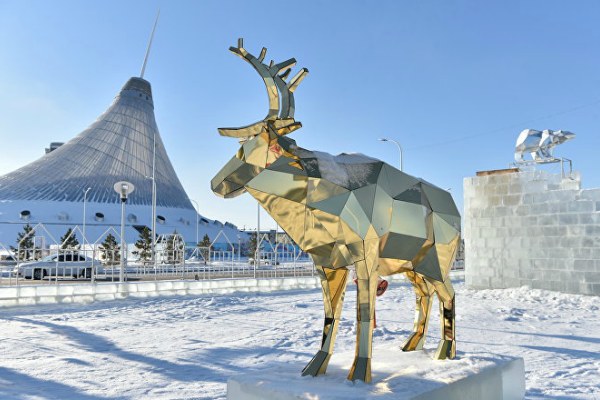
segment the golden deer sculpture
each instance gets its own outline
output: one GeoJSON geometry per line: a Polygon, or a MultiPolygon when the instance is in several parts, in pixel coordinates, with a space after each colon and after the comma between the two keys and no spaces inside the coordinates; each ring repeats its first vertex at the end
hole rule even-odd
{"type": "Polygon", "coordinates": [[[303,370],[303,375],[316,375],[325,373],[334,346],[348,277],[348,268],[354,266],[357,278],[357,331],[356,354],[348,379],[370,382],[373,325],[376,290],[379,277],[405,272],[416,293],[416,314],[413,332],[403,345],[402,351],[420,350],[424,343],[433,293],[439,297],[442,328],[442,336],[435,359],[455,358],[455,295],[448,275],[460,241],[460,215],[449,193],[429,183],[406,174],[379,160],[359,154],[341,154],[336,156],[299,147],[287,135],[302,126],[294,117],[295,106],[293,94],[308,71],[303,69],[287,82],[290,69],[297,62],[293,58],[278,64],[264,64],[265,47],[257,58],[244,49],[243,40],[239,39],[237,47],[230,47],[231,51],[252,65],[264,80],[269,98],[269,112],[263,120],[242,128],[219,128],[220,135],[238,138],[241,146],[237,153],[211,180],[212,191],[227,199],[248,191],[301,248],[311,256],[321,279],[325,312],[325,318],[321,348],[303,370]]]}

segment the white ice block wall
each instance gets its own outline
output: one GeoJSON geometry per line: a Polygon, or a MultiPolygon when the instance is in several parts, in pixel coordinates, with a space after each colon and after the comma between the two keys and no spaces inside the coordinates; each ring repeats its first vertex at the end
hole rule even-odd
{"type": "Polygon", "coordinates": [[[220,279],[200,281],[179,280],[175,281],[153,281],[114,283],[107,282],[92,284],[88,283],[68,284],[24,285],[0,288],[0,309],[4,307],[28,305],[62,303],[90,303],[96,301],[114,300],[130,297],[148,297],[181,295],[224,294],[238,292],[266,292],[295,289],[309,289],[320,288],[320,279],[314,275],[310,277],[295,277],[260,279],[220,279]]]}
{"type": "Polygon", "coordinates": [[[600,295],[600,189],[581,189],[580,175],[575,172],[571,178],[563,178],[559,175],[537,170],[513,172],[505,170],[488,175],[464,178],[464,209],[465,277],[467,285],[474,288],[501,288],[527,285],[533,288],[544,289],[573,293],[600,295]]]}

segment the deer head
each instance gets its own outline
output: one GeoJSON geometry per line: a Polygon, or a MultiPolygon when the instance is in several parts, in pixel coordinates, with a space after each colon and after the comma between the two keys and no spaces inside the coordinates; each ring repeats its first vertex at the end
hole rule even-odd
{"type": "Polygon", "coordinates": [[[230,47],[230,51],[248,62],[259,73],[265,84],[269,100],[269,110],[266,116],[262,120],[246,126],[235,128],[218,128],[219,133],[223,136],[234,137],[240,140],[241,146],[235,157],[231,159],[211,181],[212,190],[217,194],[224,197],[234,197],[244,192],[244,186],[261,171],[283,155],[291,155],[288,150],[294,141],[283,137],[293,131],[299,129],[302,125],[294,119],[295,104],[294,99],[294,91],[309,72],[304,67],[292,78],[287,82],[291,69],[296,63],[295,58],[276,64],[272,60],[269,65],[263,63],[267,50],[263,47],[258,57],[253,56],[243,46],[243,39],[239,38],[237,47],[230,47]]]}

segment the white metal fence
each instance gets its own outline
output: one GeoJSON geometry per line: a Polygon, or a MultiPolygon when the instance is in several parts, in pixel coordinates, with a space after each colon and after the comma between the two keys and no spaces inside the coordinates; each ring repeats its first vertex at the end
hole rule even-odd
{"type": "Polygon", "coordinates": [[[71,282],[75,280],[98,281],[185,279],[201,279],[261,277],[305,276],[314,274],[314,266],[306,254],[298,250],[291,252],[261,252],[260,262],[256,263],[252,257],[248,258],[242,255],[241,249],[236,249],[224,232],[220,232],[208,247],[186,246],[184,238],[179,234],[158,236],[153,243],[142,244],[141,249],[126,243],[126,255],[122,257],[120,236],[117,229],[109,228],[98,238],[85,238],[77,225],[73,227],[70,235],[59,243],[48,231],[43,224],[37,224],[12,247],[0,242],[0,285],[16,285],[36,283],[52,283],[71,282]],[[73,236],[81,240],[78,245],[73,246],[70,240],[73,236]],[[107,241],[108,235],[113,238],[107,241]]]}
{"type": "MultiPolygon", "coordinates": [[[[121,237],[115,228],[108,228],[99,238],[85,238],[78,226],[73,226],[71,235],[58,243],[42,224],[37,224],[13,246],[0,242],[0,285],[18,285],[36,283],[55,283],[82,281],[99,281],[189,279],[197,280],[231,278],[265,278],[315,275],[313,261],[295,246],[282,246],[270,242],[266,236],[261,239],[263,250],[251,256],[243,256],[240,248],[235,247],[224,232],[220,232],[208,247],[186,246],[182,235],[161,235],[148,247],[137,248],[130,244],[125,246],[127,251],[123,261],[120,247],[121,237]],[[75,248],[69,248],[69,239],[76,236],[83,239],[75,248]],[[109,235],[113,237],[113,242],[106,239],[109,235]]],[[[464,260],[457,260],[452,269],[464,269],[464,260]]]]}

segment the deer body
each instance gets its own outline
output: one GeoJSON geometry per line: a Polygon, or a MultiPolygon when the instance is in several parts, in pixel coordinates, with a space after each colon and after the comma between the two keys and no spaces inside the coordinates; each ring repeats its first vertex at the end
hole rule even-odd
{"type": "Polygon", "coordinates": [[[294,59],[272,66],[261,64],[266,50],[257,58],[246,52],[241,41],[237,48],[230,49],[252,64],[265,80],[272,105],[281,103],[283,108],[274,114],[273,105],[265,119],[247,127],[219,129],[221,135],[241,138],[242,145],[238,152],[211,181],[212,191],[224,197],[232,197],[248,191],[302,249],[312,257],[321,278],[325,310],[325,321],[321,348],[302,372],[306,375],[317,375],[325,372],[332,353],[342,308],[349,267],[355,266],[357,280],[357,343],[355,359],[348,378],[371,381],[371,349],[376,288],[379,276],[404,272],[413,284],[417,297],[417,304],[414,331],[402,347],[405,351],[422,349],[433,292],[439,296],[442,325],[442,338],[436,354],[436,359],[455,357],[454,294],[448,275],[460,240],[460,217],[452,199],[448,193],[422,180],[406,174],[379,160],[359,154],[342,154],[337,156],[298,147],[294,141],[285,135],[301,126],[293,117],[293,91],[308,71],[303,70],[287,84],[278,73],[285,67],[285,76],[294,59]],[[271,96],[278,93],[288,100],[274,101],[271,96]]]}

